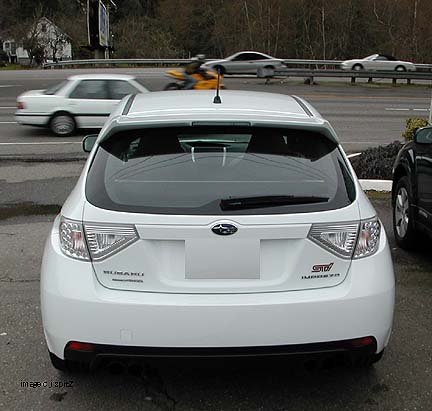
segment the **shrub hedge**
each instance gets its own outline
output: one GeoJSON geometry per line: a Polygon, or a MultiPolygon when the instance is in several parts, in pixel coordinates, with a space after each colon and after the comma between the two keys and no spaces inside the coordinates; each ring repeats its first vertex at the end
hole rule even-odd
{"type": "Polygon", "coordinates": [[[366,149],[361,155],[351,159],[351,163],[359,179],[392,179],[392,167],[399,151],[403,144],[398,141],[396,141],[388,145],[366,149]]]}
{"type": "MultiPolygon", "coordinates": [[[[396,141],[390,144],[367,149],[361,155],[351,159],[351,163],[359,179],[392,179],[392,168],[397,155],[403,144],[398,141],[396,141]]],[[[416,130],[428,125],[428,120],[421,118],[410,118],[406,120],[406,128],[402,135],[406,142],[413,140],[416,130]]]]}
{"type": "Polygon", "coordinates": [[[424,127],[428,125],[428,121],[422,118],[410,118],[406,120],[406,128],[402,135],[405,140],[405,141],[409,141],[413,140],[414,136],[415,133],[417,129],[424,127]]]}

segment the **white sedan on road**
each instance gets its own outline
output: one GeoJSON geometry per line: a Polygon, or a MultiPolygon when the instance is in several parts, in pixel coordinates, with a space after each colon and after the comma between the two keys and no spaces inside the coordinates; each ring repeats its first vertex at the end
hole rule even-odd
{"type": "Polygon", "coordinates": [[[100,361],[162,356],[207,356],[313,354],[352,356],[369,364],[379,360],[389,340],[392,327],[394,300],[394,274],[387,238],[375,211],[362,189],[332,127],[305,101],[297,97],[267,93],[228,91],[221,93],[221,103],[214,104],[214,91],[161,92],[131,96],[120,103],[99,135],[85,137],[84,149],[91,152],[78,182],[55,221],[46,243],[41,270],[41,304],[44,332],[53,365],[61,370],[79,364],[95,367],[100,361]]]}
{"type": "Polygon", "coordinates": [[[283,59],[276,58],[263,53],[252,51],[242,51],[234,54],[222,60],[209,61],[202,67],[208,67],[220,72],[222,74],[256,74],[259,69],[278,69],[285,68],[286,66],[283,59]]]}
{"type": "Polygon", "coordinates": [[[341,63],[341,68],[345,70],[353,70],[358,71],[362,70],[371,71],[399,71],[403,72],[408,71],[415,71],[416,69],[415,65],[411,62],[401,61],[392,56],[380,54],[374,54],[367,57],[361,59],[357,59],[347,60],[341,63]]]}
{"type": "Polygon", "coordinates": [[[70,136],[77,128],[101,128],[110,114],[123,97],[130,94],[147,93],[147,89],[135,80],[133,76],[106,74],[87,74],[72,76],[60,83],[45,90],[34,90],[23,93],[17,99],[17,110],[15,114],[16,121],[20,124],[49,127],[56,136],[70,136]]]}

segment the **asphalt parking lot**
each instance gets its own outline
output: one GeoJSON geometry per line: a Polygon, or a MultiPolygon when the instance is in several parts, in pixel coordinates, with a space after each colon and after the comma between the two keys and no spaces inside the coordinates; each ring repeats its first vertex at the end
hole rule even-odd
{"type": "MultiPolygon", "coordinates": [[[[8,76],[1,74],[0,118],[0,410],[23,410],[69,409],[78,410],[168,410],[173,411],[224,410],[408,410],[430,410],[432,402],[432,258],[429,241],[424,242],[422,248],[414,252],[407,252],[396,248],[391,230],[390,200],[388,196],[374,194],[371,198],[387,231],[393,255],[397,284],[394,329],[390,344],[382,360],[370,369],[352,368],[326,363],[313,368],[300,361],[252,359],[242,360],[159,360],[144,364],[141,375],[113,375],[103,368],[94,374],[81,373],[62,375],[50,365],[41,325],[39,293],[39,270],[44,242],[54,218],[73,186],[83,165],[83,154],[79,152],[81,136],[60,140],[43,130],[19,127],[13,123],[13,105],[17,94],[39,82],[50,84],[65,76],[59,70],[36,77],[35,73],[17,73],[8,76]]],[[[288,85],[275,82],[266,89],[294,93],[308,98],[334,125],[346,149],[351,151],[373,145],[386,143],[398,138],[406,118],[423,114],[429,105],[430,91],[424,88],[366,89],[332,86],[312,87],[295,84],[288,85]]],[[[266,87],[256,81],[232,80],[230,87],[260,90],[266,87]]],[[[142,75],[141,80],[155,89],[161,89],[163,82],[160,71],[152,77],[142,75]]]]}
{"type": "Polygon", "coordinates": [[[2,271],[0,277],[0,409],[17,410],[73,409],[78,410],[106,409],[151,410],[400,410],[429,410],[432,399],[432,352],[431,348],[432,300],[432,257],[427,243],[422,250],[408,253],[396,248],[390,228],[390,204],[388,196],[375,196],[372,200],[385,226],[391,242],[397,280],[397,301],[393,335],[389,346],[382,360],[369,370],[325,365],[310,369],[301,362],[278,360],[269,361],[260,359],[212,361],[186,360],[181,361],[161,360],[145,365],[142,376],[124,375],[111,375],[105,368],[93,374],[62,375],[53,368],[49,361],[42,331],[39,306],[39,269],[44,241],[57,211],[75,182],[83,163],[79,162],[18,163],[13,161],[0,164],[0,227],[2,271]]]}

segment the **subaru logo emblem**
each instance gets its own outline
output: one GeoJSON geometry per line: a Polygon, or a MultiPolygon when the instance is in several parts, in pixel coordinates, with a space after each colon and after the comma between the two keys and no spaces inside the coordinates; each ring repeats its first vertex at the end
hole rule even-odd
{"type": "Polygon", "coordinates": [[[225,236],[235,234],[238,230],[238,229],[235,225],[227,223],[219,223],[212,227],[212,232],[215,234],[225,236]]]}

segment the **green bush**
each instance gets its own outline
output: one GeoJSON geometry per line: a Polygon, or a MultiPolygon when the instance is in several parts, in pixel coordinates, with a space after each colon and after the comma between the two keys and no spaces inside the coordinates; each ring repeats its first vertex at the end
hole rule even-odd
{"type": "Polygon", "coordinates": [[[428,121],[424,119],[420,118],[410,118],[406,120],[406,128],[402,135],[405,140],[409,141],[413,140],[414,136],[415,133],[417,129],[424,127],[428,125],[428,121]]]}
{"type": "Polygon", "coordinates": [[[359,179],[392,179],[392,168],[398,153],[402,145],[398,140],[388,145],[375,147],[367,149],[359,156],[351,159],[351,163],[359,179]]]}

